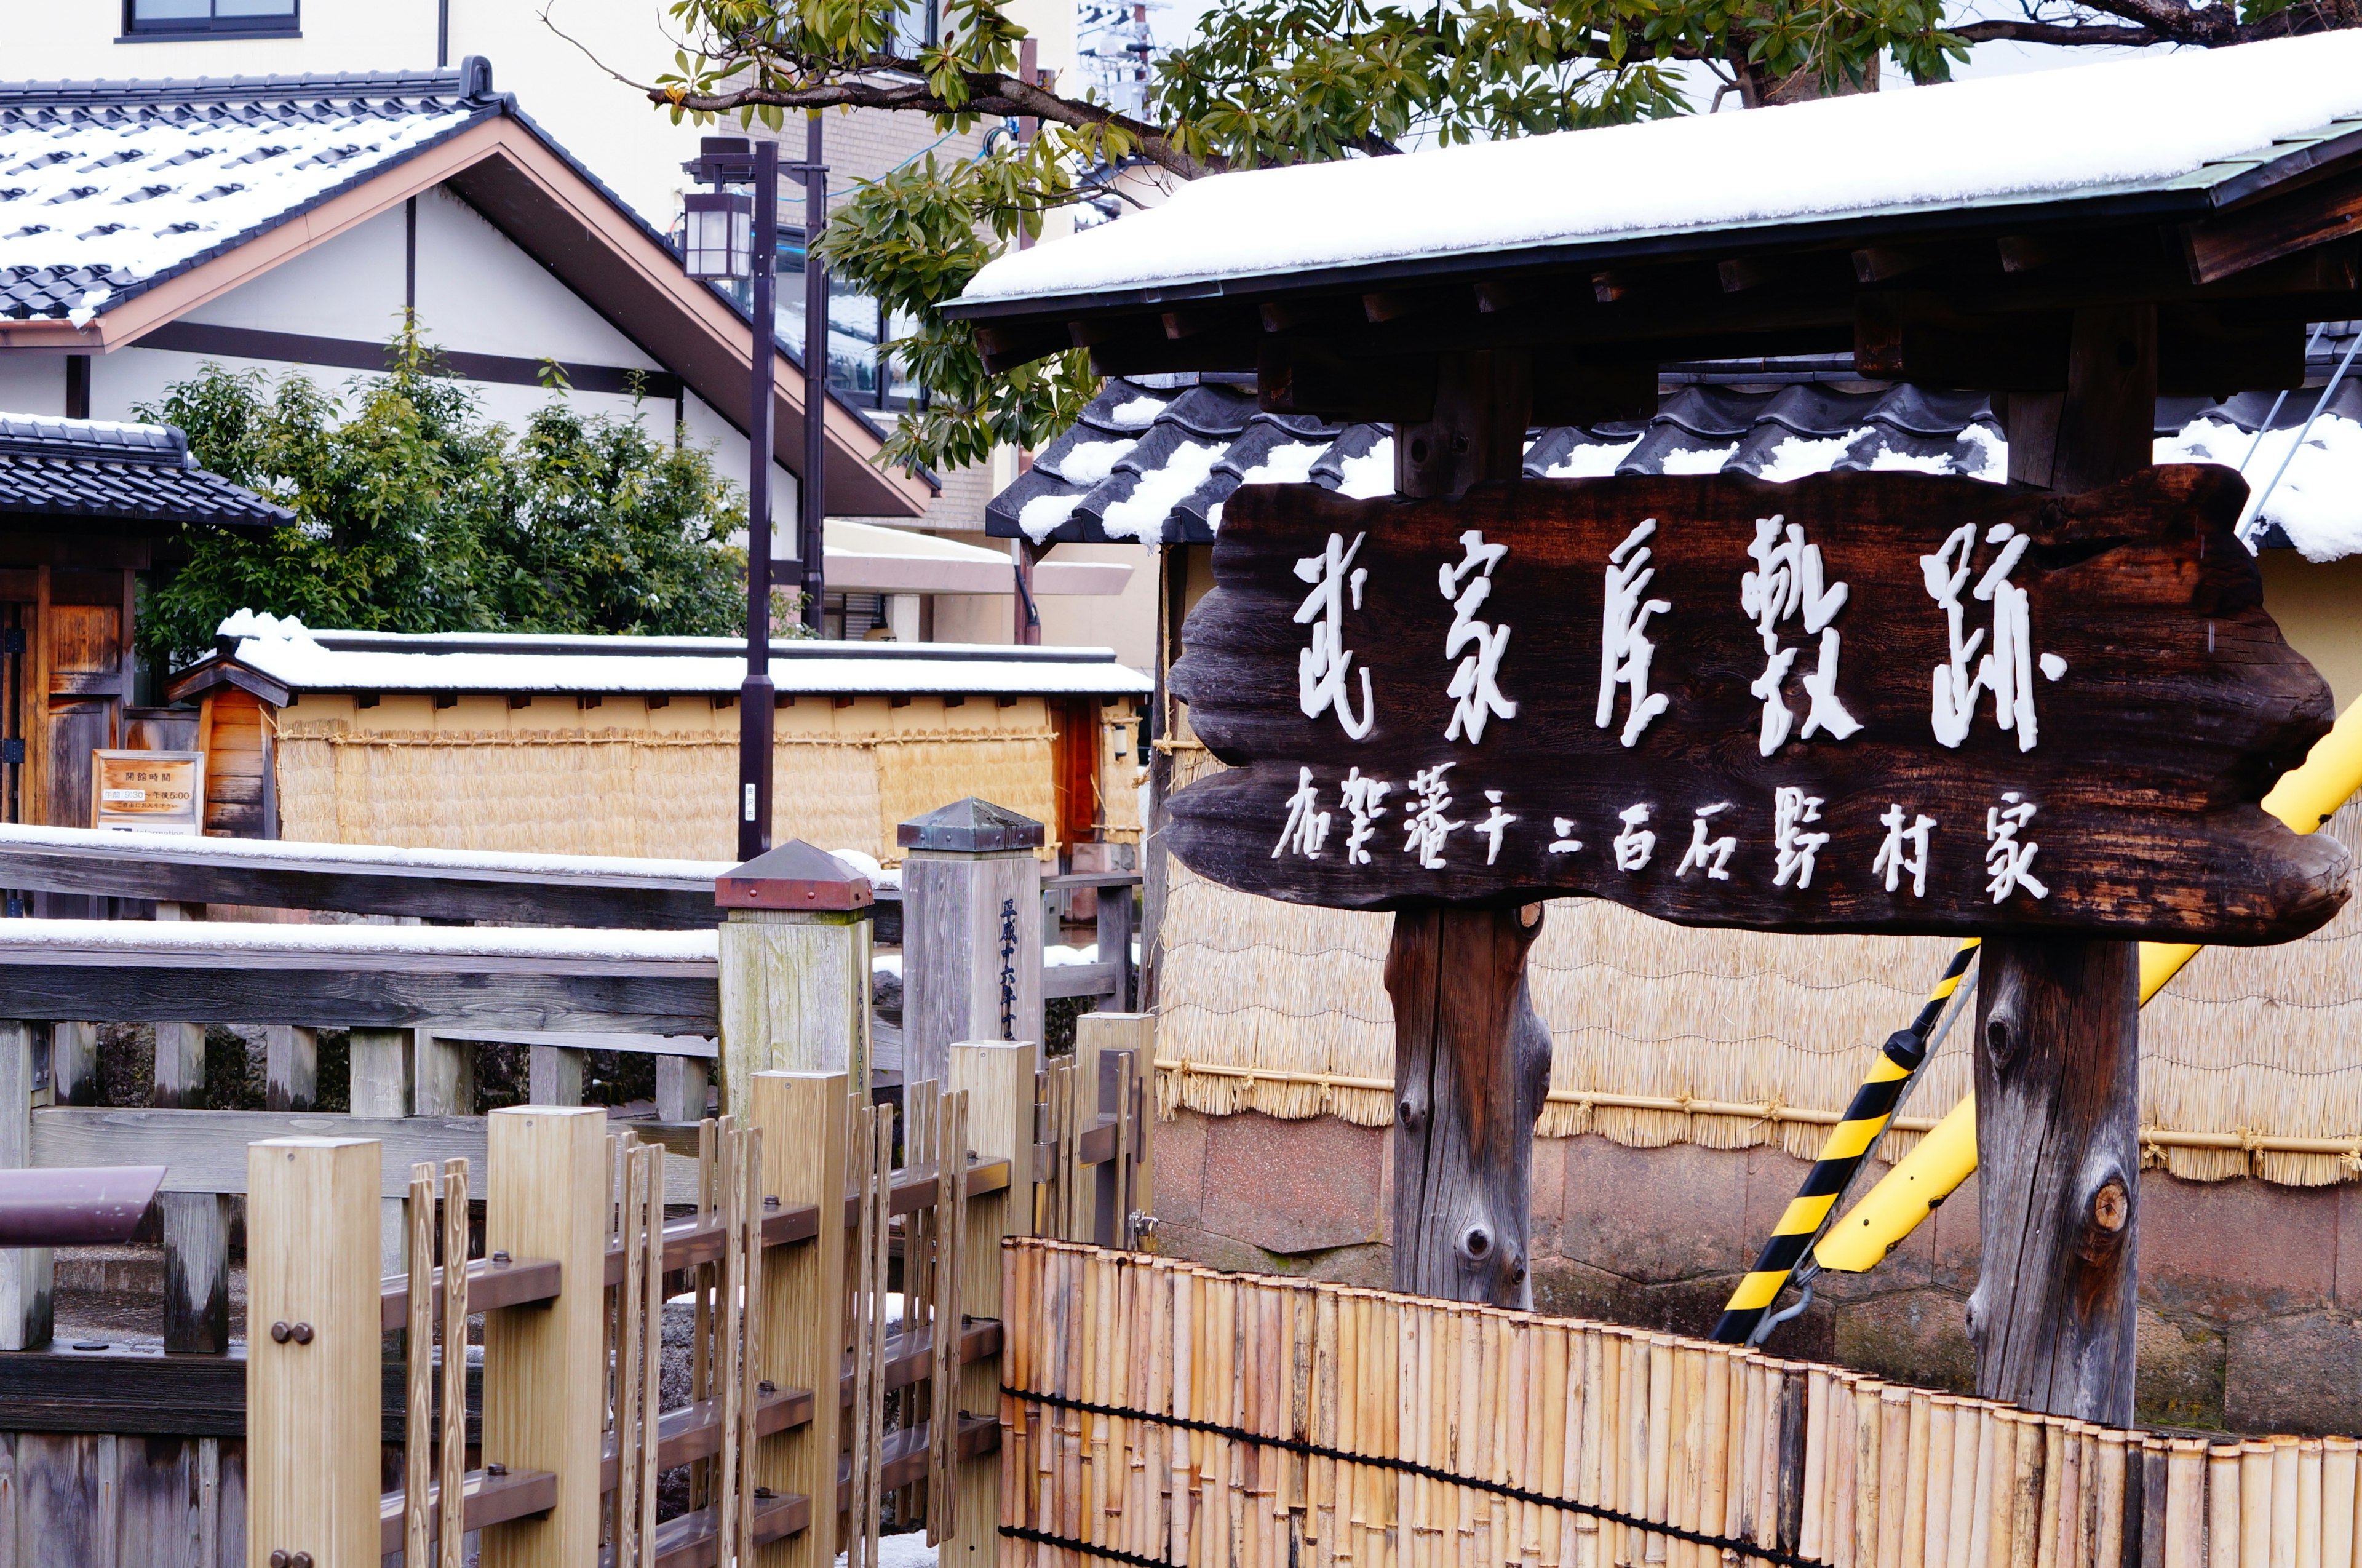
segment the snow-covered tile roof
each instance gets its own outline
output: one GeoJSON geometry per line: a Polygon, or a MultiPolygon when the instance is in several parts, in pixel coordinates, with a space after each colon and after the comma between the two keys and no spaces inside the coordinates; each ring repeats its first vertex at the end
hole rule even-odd
{"type": "Polygon", "coordinates": [[[225,478],[196,468],[182,432],[170,426],[57,418],[0,413],[0,513],[127,519],[158,523],[205,523],[253,526],[292,523],[292,513],[225,478]]]}
{"type": "Polygon", "coordinates": [[[0,86],[0,317],[67,318],[77,324],[259,232],[268,230],[502,107],[480,61],[458,70],[431,72],[156,82],[36,83],[0,86]]]}
{"type": "MultiPolygon", "coordinates": [[[[1309,482],[1358,497],[1392,493],[1394,471],[1390,429],[1260,412],[1253,386],[1211,381],[1171,387],[1111,378],[1077,423],[987,508],[990,533],[1068,542],[1208,543],[1217,534],[1226,499],[1244,482],[1309,482]],[[1119,442],[1124,450],[1110,461],[1103,449],[1119,442]]],[[[1700,377],[1664,390],[1659,411],[1648,423],[1554,427],[1530,433],[1523,471],[1533,478],[1737,471],[1780,482],[1834,469],[1906,469],[2005,481],[2007,444],[1986,395],[1846,381],[1729,384],[1700,377]]],[[[2245,472],[2254,491],[2264,491],[2283,458],[2295,454],[2251,536],[2261,547],[2294,547],[2313,561],[2362,553],[2362,375],[2341,383],[2300,447],[2296,439],[2323,389],[2291,392],[2274,414],[2275,392],[2244,392],[2223,403],[2187,397],[2158,399],[2155,425],[2157,461],[2221,461],[2245,472]],[[2255,432],[2268,419],[2271,427],[2251,458],[2255,432]]]]}
{"type": "MultiPolygon", "coordinates": [[[[175,679],[175,686],[226,658],[292,691],[734,694],[745,669],[743,645],[725,638],[554,637],[494,634],[411,635],[306,630],[298,623],[242,612],[223,624],[226,648],[175,679]]],[[[1153,689],[1148,678],[1117,662],[1111,649],[812,640],[774,644],[769,674],[782,694],[1142,695],[1153,689]]]]}
{"type": "Polygon", "coordinates": [[[2306,142],[2362,128],[2362,33],[2345,31],[1838,98],[1770,110],[1703,115],[1414,153],[1229,174],[1187,183],[1167,203],[1056,243],[1002,254],[970,282],[963,302],[1003,302],[1179,285],[1666,234],[2208,186],[2306,142]]]}

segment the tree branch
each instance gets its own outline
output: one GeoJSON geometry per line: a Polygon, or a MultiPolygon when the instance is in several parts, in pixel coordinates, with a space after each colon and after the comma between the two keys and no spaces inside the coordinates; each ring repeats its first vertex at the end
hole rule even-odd
{"type": "Polygon", "coordinates": [[[1034,117],[1083,130],[1109,126],[1135,138],[1142,155],[1172,173],[1191,181],[1226,171],[1225,160],[1201,160],[1180,147],[1162,130],[1102,105],[1068,99],[1000,72],[965,72],[960,74],[969,93],[964,103],[951,104],[933,91],[917,63],[878,56],[866,69],[917,78],[908,81],[881,82],[864,78],[841,79],[797,88],[751,86],[717,94],[690,94],[673,89],[642,88],[653,103],[696,112],[723,114],[751,106],[812,109],[847,105],[918,113],[1034,117]]]}
{"type": "Polygon", "coordinates": [[[2149,28],[2058,24],[2031,21],[1989,20],[1961,25],[1947,29],[1970,44],[1996,40],[2013,40],[2060,46],[2101,45],[2142,46],[2164,41],[2157,31],[2149,28]]]}

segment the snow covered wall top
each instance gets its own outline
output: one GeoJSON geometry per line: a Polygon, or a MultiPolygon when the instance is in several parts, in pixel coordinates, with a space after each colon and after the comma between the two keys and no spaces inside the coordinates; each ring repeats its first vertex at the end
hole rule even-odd
{"type": "Polygon", "coordinates": [[[978,272],[961,299],[979,303],[1187,283],[1703,229],[1879,215],[2213,182],[2235,174],[2278,139],[2313,135],[2362,113],[2362,33],[2345,31],[1827,100],[1773,110],[1705,115],[1431,151],[1223,175],[1186,184],[1165,204],[1052,244],[1005,254],[978,272]]]}

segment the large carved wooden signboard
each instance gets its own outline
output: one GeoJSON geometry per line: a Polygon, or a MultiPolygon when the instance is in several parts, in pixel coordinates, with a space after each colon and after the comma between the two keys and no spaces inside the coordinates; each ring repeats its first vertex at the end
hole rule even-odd
{"type": "Polygon", "coordinates": [[[2257,572],[2233,532],[2246,489],[2228,469],[2156,468],[2105,490],[2068,497],[1912,473],[1842,473],[1777,486],[1738,476],[1523,482],[1444,502],[1354,501],[1309,486],[1249,487],[1230,500],[1213,558],[1216,586],[1191,615],[1172,679],[1199,738],[1231,767],[1173,799],[1172,849],[1199,874],[1260,895],[1343,908],[1499,904],[1549,895],[1596,895],[1679,922],[1810,932],[1996,933],[2049,931],[2206,943],[2282,942],[2322,925],[2346,897],[2345,852],[2330,837],[2293,835],[2256,804],[2330,723],[2330,691],[2263,611],[2257,572]]]}

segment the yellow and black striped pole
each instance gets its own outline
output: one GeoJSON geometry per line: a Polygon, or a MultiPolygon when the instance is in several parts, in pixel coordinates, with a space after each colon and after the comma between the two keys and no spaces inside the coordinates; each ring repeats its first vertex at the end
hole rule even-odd
{"type": "Polygon", "coordinates": [[[1712,1337],[1719,1343],[1749,1344],[1890,1120],[1904,1089],[1926,1059],[1931,1032],[1973,963],[1978,944],[1972,939],[1961,944],[1910,1026],[1889,1036],[1838,1124],[1827,1138],[1810,1174],[1779,1220],[1755,1264],[1730,1297],[1712,1337]]]}

